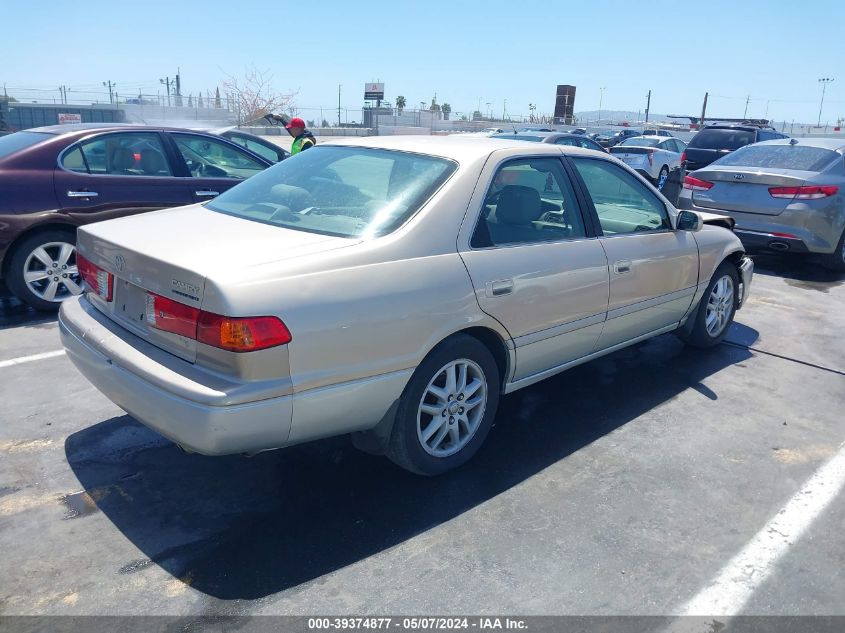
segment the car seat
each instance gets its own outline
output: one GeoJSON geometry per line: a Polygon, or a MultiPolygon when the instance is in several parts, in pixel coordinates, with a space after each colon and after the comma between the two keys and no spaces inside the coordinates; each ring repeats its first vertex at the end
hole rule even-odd
{"type": "Polygon", "coordinates": [[[156,150],[146,150],[141,153],[140,165],[144,175],[154,176],[159,175],[169,175],[169,171],[166,160],[160,152],[156,150]]]}
{"type": "Polygon", "coordinates": [[[520,185],[507,185],[501,189],[496,206],[495,215],[496,223],[489,223],[490,234],[495,244],[500,244],[518,242],[532,242],[537,240],[537,231],[532,222],[538,219],[541,214],[542,206],[539,194],[534,188],[520,185]]]}
{"type": "Polygon", "coordinates": [[[137,172],[131,170],[135,165],[135,156],[131,149],[123,147],[119,147],[112,151],[110,163],[109,174],[118,175],[137,175],[137,172]]]}

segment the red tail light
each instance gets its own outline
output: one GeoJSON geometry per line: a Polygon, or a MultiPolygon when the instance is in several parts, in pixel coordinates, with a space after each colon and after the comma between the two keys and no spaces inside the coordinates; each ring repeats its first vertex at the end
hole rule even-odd
{"type": "Polygon", "coordinates": [[[687,174],[684,179],[682,188],[694,191],[705,191],[711,189],[714,185],[714,183],[696,178],[687,174]]]}
{"type": "Polygon", "coordinates": [[[113,295],[113,275],[93,264],[83,256],[77,252],[76,260],[78,270],[89,290],[108,302],[112,301],[113,295]]]}
{"type": "Polygon", "coordinates": [[[680,160],[682,164],[686,162],[687,157],[685,152],[686,151],[682,152],[680,160]]]}
{"type": "Polygon", "coordinates": [[[768,190],[771,196],[775,198],[794,199],[820,199],[836,195],[838,191],[838,186],[804,186],[800,187],[773,187],[768,190]]]}
{"type": "Polygon", "coordinates": [[[147,293],[146,320],[152,327],[193,339],[205,344],[230,351],[241,352],[255,351],[289,343],[292,339],[291,333],[282,321],[276,317],[265,316],[259,317],[229,317],[204,311],[152,293],[147,293]]]}

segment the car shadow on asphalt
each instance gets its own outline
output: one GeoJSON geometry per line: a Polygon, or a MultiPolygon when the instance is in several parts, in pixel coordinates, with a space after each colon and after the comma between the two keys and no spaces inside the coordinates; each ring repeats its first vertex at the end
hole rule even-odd
{"type": "MultiPolygon", "coordinates": [[[[711,400],[719,397],[701,381],[750,357],[750,351],[734,344],[705,351],[689,350],[671,335],[653,339],[571,370],[502,399],[495,426],[480,452],[465,467],[436,478],[422,478],[401,470],[385,458],[366,455],[354,449],[347,438],[336,438],[249,457],[209,457],[189,455],[126,415],[102,421],[69,436],[65,444],[66,457],[76,476],[114,526],[144,553],[145,559],[123,561],[113,573],[139,573],[152,563],[201,592],[220,599],[258,599],[304,583],[374,555],[445,522],[498,495],[688,389],[696,389],[711,400]]],[[[751,330],[743,338],[756,338],[751,330]]]]}
{"type": "Polygon", "coordinates": [[[2,282],[0,282],[0,330],[13,327],[37,325],[57,321],[57,313],[39,312],[19,300],[11,294],[2,282]]]}
{"type": "Polygon", "coordinates": [[[755,274],[783,278],[787,284],[798,287],[826,292],[831,288],[845,284],[845,273],[833,271],[825,267],[816,256],[803,254],[775,253],[760,251],[750,253],[755,265],[755,274]]]}

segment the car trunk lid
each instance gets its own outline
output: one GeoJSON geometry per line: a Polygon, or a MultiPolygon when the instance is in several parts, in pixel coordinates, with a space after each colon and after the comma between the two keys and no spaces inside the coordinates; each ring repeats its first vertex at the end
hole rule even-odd
{"type": "Polygon", "coordinates": [[[763,172],[756,168],[729,167],[715,168],[698,170],[692,175],[696,178],[714,184],[710,189],[703,191],[694,190],[692,194],[693,201],[696,206],[713,209],[763,215],[779,215],[790,203],[791,199],[775,198],[770,194],[769,187],[795,187],[800,186],[816,173],[780,169],[768,168],[763,172]]]}
{"type": "Polygon", "coordinates": [[[355,240],[293,230],[214,212],[199,205],[165,210],[91,225],[80,228],[78,242],[80,253],[98,267],[114,275],[114,299],[108,303],[93,295],[90,300],[108,317],[153,344],[191,362],[196,360],[197,340],[151,327],[151,293],[196,308],[202,308],[207,276],[236,267],[241,269],[284,260],[289,260],[354,244],[355,240]]]}

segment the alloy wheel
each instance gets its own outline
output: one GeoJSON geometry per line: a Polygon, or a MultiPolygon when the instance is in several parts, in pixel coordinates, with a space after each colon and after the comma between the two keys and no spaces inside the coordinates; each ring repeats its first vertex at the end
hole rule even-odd
{"type": "Polygon", "coordinates": [[[30,252],[25,261],[23,269],[23,278],[29,290],[38,298],[48,302],[58,303],[71,296],[77,295],[82,292],[81,281],[76,262],[76,248],[74,244],[67,242],[49,242],[40,245],[30,252]]]}
{"type": "Polygon", "coordinates": [[[705,321],[706,328],[709,335],[714,338],[719,336],[728,324],[732,311],[734,303],[734,283],[732,278],[728,275],[723,275],[716,283],[713,287],[709,296],[706,310],[705,321]]]}
{"type": "Polygon", "coordinates": [[[487,381],[483,371],[477,363],[468,359],[460,359],[448,363],[435,373],[425,389],[418,407],[417,420],[417,435],[421,446],[430,455],[441,458],[453,455],[465,447],[476,433],[484,416],[488,395],[487,381]]]}

